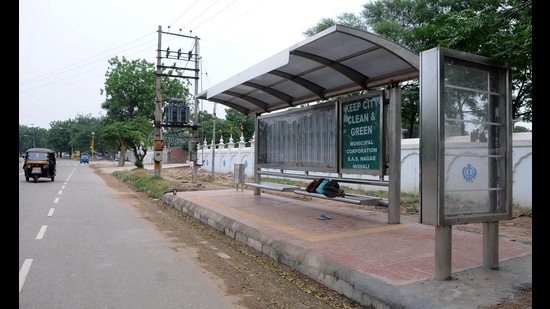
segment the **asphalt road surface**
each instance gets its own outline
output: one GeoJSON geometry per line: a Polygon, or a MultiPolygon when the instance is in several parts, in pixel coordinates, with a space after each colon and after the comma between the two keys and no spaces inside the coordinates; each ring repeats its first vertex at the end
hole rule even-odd
{"type": "Polygon", "coordinates": [[[111,188],[86,164],[80,164],[75,160],[58,160],[56,179],[42,178],[36,183],[25,181],[20,162],[19,189],[19,308],[243,308],[238,296],[228,295],[223,280],[198,265],[195,248],[175,247],[167,238],[137,212],[133,206],[135,193],[130,191],[120,192],[111,188]]]}

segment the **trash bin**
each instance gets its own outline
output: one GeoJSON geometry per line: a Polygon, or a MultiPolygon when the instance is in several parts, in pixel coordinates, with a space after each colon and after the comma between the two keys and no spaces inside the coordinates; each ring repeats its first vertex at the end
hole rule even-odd
{"type": "Polygon", "coordinates": [[[241,185],[241,190],[243,190],[244,186],[244,164],[234,164],[234,183],[238,192],[239,184],[241,185]]]}

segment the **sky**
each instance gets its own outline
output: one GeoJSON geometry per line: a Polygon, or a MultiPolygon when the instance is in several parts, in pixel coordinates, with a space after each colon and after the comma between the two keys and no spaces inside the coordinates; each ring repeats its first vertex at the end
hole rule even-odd
{"type": "MultiPolygon", "coordinates": [[[[64,121],[82,116],[102,117],[107,112],[100,107],[106,98],[99,90],[104,88],[105,74],[109,67],[108,60],[115,56],[132,60],[141,59],[156,64],[159,25],[163,31],[198,38],[201,60],[198,87],[200,92],[214,86],[285,49],[306,39],[303,33],[324,18],[335,18],[345,12],[360,13],[367,0],[324,1],[314,0],[285,0],[269,1],[247,0],[164,0],[151,1],[139,0],[99,0],[93,1],[71,0],[19,0],[19,125],[49,129],[51,121],[64,121]]],[[[162,47],[171,46],[171,50],[176,50],[175,46],[181,46],[183,50],[191,50],[194,40],[171,35],[162,35],[162,47]]],[[[200,109],[213,113],[214,104],[201,99],[200,109]]],[[[216,111],[218,117],[224,117],[225,106],[217,104],[216,111]]],[[[194,85],[189,89],[194,93],[194,85]]]]}

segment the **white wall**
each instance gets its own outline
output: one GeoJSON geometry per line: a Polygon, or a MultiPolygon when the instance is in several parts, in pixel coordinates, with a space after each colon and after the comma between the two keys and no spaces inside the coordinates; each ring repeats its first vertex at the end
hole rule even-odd
{"type": "MultiPolygon", "coordinates": [[[[532,132],[513,133],[512,149],[513,153],[512,158],[512,175],[513,203],[523,207],[532,208],[532,132]]],[[[401,177],[401,191],[419,194],[419,189],[420,168],[419,163],[419,139],[403,139],[402,143],[401,166],[402,164],[401,177]]]]}
{"type": "MultiPolygon", "coordinates": [[[[513,173],[512,177],[513,181],[513,203],[523,207],[532,208],[532,132],[513,133],[513,152],[512,165],[513,173]]],[[[246,143],[242,136],[237,143],[232,139],[226,144],[222,139],[215,145],[214,158],[214,173],[234,173],[235,164],[244,164],[244,174],[248,177],[254,177],[254,140],[250,141],[249,146],[245,147],[246,143]]],[[[402,139],[401,154],[401,191],[415,194],[419,193],[420,174],[419,153],[419,139],[402,139]]],[[[212,155],[212,145],[205,141],[198,147],[198,164],[202,164],[202,169],[211,172],[213,164],[212,155]]],[[[385,190],[387,187],[377,187],[361,185],[354,186],[368,189],[385,190]]]]}

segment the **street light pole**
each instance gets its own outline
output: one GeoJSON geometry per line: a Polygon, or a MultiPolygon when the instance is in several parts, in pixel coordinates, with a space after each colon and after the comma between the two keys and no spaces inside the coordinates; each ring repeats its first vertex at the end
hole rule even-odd
{"type": "MultiPolygon", "coordinates": [[[[70,131],[69,134],[69,143],[71,147],[70,154],[69,156],[72,161],[73,155],[73,146],[70,140],[70,131]]],[[[62,126],[61,126],[58,128],[64,130],[68,132],[68,128],[66,128],[62,126]]]]}
{"type": "Polygon", "coordinates": [[[23,135],[27,137],[32,137],[33,141],[33,148],[36,148],[35,139],[34,135],[23,135]]]}
{"type": "Polygon", "coordinates": [[[90,133],[92,134],[92,138],[91,151],[92,155],[91,157],[93,161],[94,157],[94,140],[95,132],[90,133]]]}
{"type": "MultiPolygon", "coordinates": [[[[33,148],[36,148],[35,139],[34,133],[31,135],[33,139],[33,148]]],[[[34,125],[32,122],[30,125],[31,128],[31,130],[34,125]]]]}

